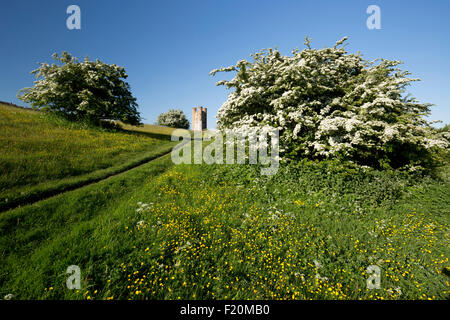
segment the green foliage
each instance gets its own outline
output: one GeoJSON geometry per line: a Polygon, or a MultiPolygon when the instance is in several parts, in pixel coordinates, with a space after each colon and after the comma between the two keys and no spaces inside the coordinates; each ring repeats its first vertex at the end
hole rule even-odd
{"type": "Polygon", "coordinates": [[[309,46],[310,40],[306,41],[307,48],[301,51],[294,49],[291,56],[284,56],[277,50],[270,49],[253,54],[253,61],[241,60],[236,65],[211,71],[212,76],[219,72],[235,72],[234,78],[228,81],[223,80],[216,83],[233,90],[218,112],[218,128],[244,132],[256,128],[263,130],[271,127],[280,129],[280,138],[281,156],[285,159],[297,160],[306,157],[312,159],[336,158],[355,161],[360,164],[380,168],[429,166],[435,150],[448,147],[448,142],[430,129],[429,123],[422,117],[429,114],[430,104],[421,103],[406,95],[406,88],[410,82],[419,80],[406,77],[410,74],[398,68],[400,61],[376,60],[371,62],[363,60],[359,54],[348,54],[342,45],[347,38],[343,38],[330,48],[313,49],[309,46]]]}
{"type": "Polygon", "coordinates": [[[158,125],[166,126],[174,128],[187,129],[188,129],[190,125],[183,111],[180,109],[176,110],[172,109],[168,111],[168,112],[160,114],[158,117],[157,122],[158,125]]]}
{"type": "Polygon", "coordinates": [[[98,60],[91,61],[87,58],[82,62],[64,51],[60,56],[55,53],[52,57],[61,64],[54,64],[40,63],[40,67],[32,72],[36,77],[34,87],[22,89],[18,95],[20,99],[42,109],[60,114],[72,120],[84,119],[97,124],[102,120],[119,120],[125,123],[136,125],[140,124],[141,120],[137,107],[136,99],[131,94],[129,84],[123,80],[128,77],[124,68],[114,64],[108,65],[98,60]]]}

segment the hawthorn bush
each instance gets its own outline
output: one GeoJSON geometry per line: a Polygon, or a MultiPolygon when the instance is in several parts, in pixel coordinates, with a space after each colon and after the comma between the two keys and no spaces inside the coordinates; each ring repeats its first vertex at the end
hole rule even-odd
{"type": "Polygon", "coordinates": [[[53,54],[53,58],[61,63],[50,65],[46,63],[40,63],[40,67],[32,72],[38,79],[31,88],[25,88],[19,91],[18,98],[42,110],[50,111],[66,117],[71,120],[87,120],[96,123],[102,120],[119,120],[127,124],[136,125],[142,123],[137,107],[136,99],[131,94],[129,84],[123,80],[127,78],[125,69],[114,64],[108,65],[98,60],[90,62],[87,57],[82,63],[65,51],[60,57],[57,53],[53,54]]]}
{"type": "Polygon", "coordinates": [[[188,129],[190,125],[183,111],[179,109],[175,110],[171,109],[167,112],[163,113],[158,116],[157,123],[159,125],[183,129],[188,129]]]}
{"type": "Polygon", "coordinates": [[[217,116],[219,129],[228,129],[240,133],[277,127],[280,131],[280,153],[286,161],[306,157],[312,159],[337,158],[350,160],[359,164],[377,167],[407,167],[412,168],[431,166],[433,150],[448,147],[448,142],[434,133],[430,125],[423,117],[429,114],[430,104],[420,103],[415,99],[405,94],[405,88],[410,82],[419,80],[406,77],[411,73],[398,69],[399,61],[382,60],[366,61],[358,54],[348,54],[343,45],[347,38],[345,37],[330,48],[314,49],[310,48],[310,40],[306,38],[306,48],[301,51],[297,49],[292,51],[292,56],[285,56],[275,49],[264,50],[251,55],[254,61],[241,60],[234,66],[212,70],[210,74],[214,75],[218,72],[236,72],[234,79],[218,81],[216,85],[223,85],[234,90],[230,94],[219,110],[217,116]]]}

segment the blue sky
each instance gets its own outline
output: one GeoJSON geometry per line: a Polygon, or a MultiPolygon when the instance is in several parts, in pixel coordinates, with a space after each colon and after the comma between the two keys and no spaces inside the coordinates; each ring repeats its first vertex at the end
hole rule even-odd
{"type": "Polygon", "coordinates": [[[129,76],[128,80],[146,123],[154,123],[158,114],[172,108],[182,108],[191,119],[191,108],[200,105],[208,108],[208,128],[215,128],[215,115],[227,96],[227,90],[214,84],[225,75],[209,76],[209,70],[234,64],[239,60],[249,58],[249,54],[264,48],[277,46],[284,55],[297,47],[302,48],[305,36],[312,38],[312,46],[318,48],[332,45],[344,36],[349,36],[347,51],[352,52],[360,51],[366,59],[384,58],[402,60],[404,68],[423,81],[412,84],[409,90],[419,101],[433,103],[431,119],[450,123],[450,40],[450,1],[384,1],[344,0],[340,1],[260,0],[190,0],[178,1],[120,0],[70,1],[60,0],[16,1],[3,1],[0,5],[0,99],[24,105],[16,96],[19,89],[33,85],[34,77],[28,73],[38,67],[37,62],[52,62],[51,54],[65,50],[81,58],[86,56],[125,67],[129,76]],[[71,3],[81,7],[81,30],[68,30],[66,26],[66,9],[71,3]],[[366,27],[367,7],[373,3],[381,8],[381,30],[370,30],[366,27]]]}

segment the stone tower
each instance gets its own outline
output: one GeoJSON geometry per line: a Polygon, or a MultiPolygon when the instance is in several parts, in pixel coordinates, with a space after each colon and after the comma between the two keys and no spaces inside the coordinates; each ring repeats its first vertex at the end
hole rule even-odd
{"type": "Polygon", "coordinates": [[[201,131],[206,129],[207,127],[207,108],[204,108],[200,106],[201,107],[196,108],[192,108],[192,129],[195,131],[201,131]]]}

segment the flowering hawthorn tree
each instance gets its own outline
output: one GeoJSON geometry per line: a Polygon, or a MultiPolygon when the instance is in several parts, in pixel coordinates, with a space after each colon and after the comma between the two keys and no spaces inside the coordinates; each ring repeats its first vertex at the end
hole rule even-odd
{"type": "Polygon", "coordinates": [[[71,119],[87,119],[96,121],[105,119],[112,120],[120,120],[125,123],[136,125],[140,124],[141,120],[137,107],[136,99],[131,94],[129,84],[123,80],[127,78],[125,69],[114,64],[108,65],[98,60],[90,62],[87,57],[83,62],[79,62],[77,58],[71,56],[68,52],[63,52],[60,57],[56,52],[52,57],[61,63],[60,65],[54,64],[40,63],[40,67],[32,72],[38,80],[34,82],[34,87],[22,89],[18,95],[20,99],[42,109],[54,112],[65,116],[71,119]]]}
{"type": "Polygon", "coordinates": [[[159,115],[157,120],[157,124],[160,125],[176,128],[184,129],[188,129],[190,125],[183,111],[179,109],[175,110],[171,109],[167,112],[159,115]]]}
{"type": "Polygon", "coordinates": [[[401,61],[375,60],[370,62],[363,60],[360,54],[348,54],[342,45],[348,37],[345,37],[330,48],[312,49],[308,37],[305,42],[306,48],[301,51],[297,49],[292,51],[292,56],[282,56],[278,50],[267,49],[251,55],[255,61],[241,60],[234,66],[212,70],[210,74],[214,75],[218,72],[237,72],[231,81],[222,80],[216,83],[234,89],[218,111],[218,128],[243,132],[271,127],[280,129],[280,151],[285,159],[294,159],[305,156],[314,159],[320,159],[334,157],[344,158],[364,165],[397,167],[422,163],[422,159],[434,148],[448,147],[447,142],[432,135],[430,124],[422,117],[429,114],[430,105],[421,103],[413,98],[404,95],[406,85],[419,79],[406,78],[410,73],[397,68],[401,61]]]}

